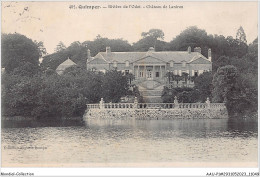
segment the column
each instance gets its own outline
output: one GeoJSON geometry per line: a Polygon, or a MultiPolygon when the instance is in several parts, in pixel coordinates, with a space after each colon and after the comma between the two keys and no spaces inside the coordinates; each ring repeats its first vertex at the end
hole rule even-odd
{"type": "Polygon", "coordinates": [[[139,66],[138,64],[137,73],[137,78],[139,78],[139,66]]]}
{"type": "Polygon", "coordinates": [[[155,66],[153,64],[152,75],[153,80],[155,77],[155,66]]]}
{"type": "Polygon", "coordinates": [[[144,74],[145,78],[147,78],[147,74],[146,65],[144,67],[144,74]]]}
{"type": "Polygon", "coordinates": [[[192,70],[191,76],[194,76],[194,70],[192,70]]]}
{"type": "MultiPolygon", "coordinates": [[[[133,64],[132,72],[135,78],[135,65],[133,64]]],[[[129,72],[130,74],[130,69],[129,72]]]]}
{"type": "Polygon", "coordinates": [[[165,63],[164,75],[164,79],[165,79],[166,71],[166,65],[165,63]]]}
{"type": "Polygon", "coordinates": [[[161,65],[160,66],[160,76],[162,79],[162,74],[161,65]]]}

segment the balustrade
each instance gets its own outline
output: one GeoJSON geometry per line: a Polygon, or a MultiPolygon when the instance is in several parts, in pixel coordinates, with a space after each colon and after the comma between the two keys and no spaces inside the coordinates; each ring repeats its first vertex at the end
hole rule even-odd
{"type": "Polygon", "coordinates": [[[178,103],[176,100],[175,103],[138,103],[136,100],[135,103],[104,103],[103,100],[99,103],[101,104],[87,104],[87,109],[208,109],[206,108],[215,109],[222,109],[226,108],[224,103],[210,103],[209,100],[205,103],[178,103]]]}

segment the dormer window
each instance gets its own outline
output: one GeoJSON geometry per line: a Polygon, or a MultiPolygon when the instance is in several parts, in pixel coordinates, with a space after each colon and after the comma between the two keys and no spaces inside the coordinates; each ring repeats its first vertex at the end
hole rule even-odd
{"type": "Polygon", "coordinates": [[[182,67],[186,67],[186,62],[184,60],[182,63],[182,67]]]}
{"type": "Polygon", "coordinates": [[[126,61],[126,67],[129,67],[129,61],[126,61]]]}
{"type": "Polygon", "coordinates": [[[117,61],[114,61],[113,63],[113,67],[116,68],[117,66],[117,61]]]}
{"type": "Polygon", "coordinates": [[[174,66],[174,62],[172,60],[170,63],[170,67],[173,67],[174,66]]]}

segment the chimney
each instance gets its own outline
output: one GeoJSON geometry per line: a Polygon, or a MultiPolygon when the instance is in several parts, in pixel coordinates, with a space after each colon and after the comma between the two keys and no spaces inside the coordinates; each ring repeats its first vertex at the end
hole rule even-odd
{"type": "Polygon", "coordinates": [[[201,53],[201,48],[199,47],[195,47],[194,50],[194,52],[198,52],[201,53]]]}
{"type": "Polygon", "coordinates": [[[191,52],[191,47],[189,46],[187,52],[188,50],[189,55],[191,52]]]}
{"type": "Polygon", "coordinates": [[[90,60],[91,58],[91,54],[89,48],[87,51],[87,59],[90,60]]]}
{"type": "Polygon", "coordinates": [[[107,54],[111,53],[111,50],[109,46],[107,47],[106,48],[106,52],[107,54]]]}
{"type": "Polygon", "coordinates": [[[209,47],[208,52],[208,57],[209,61],[212,61],[212,57],[211,50],[209,47]]]}
{"type": "Polygon", "coordinates": [[[148,51],[153,52],[156,50],[152,47],[150,47],[148,51]]]}

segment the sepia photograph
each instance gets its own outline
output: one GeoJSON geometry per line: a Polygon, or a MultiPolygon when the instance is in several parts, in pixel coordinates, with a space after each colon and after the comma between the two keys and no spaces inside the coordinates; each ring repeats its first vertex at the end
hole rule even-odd
{"type": "MultiPolygon", "coordinates": [[[[29,168],[60,168],[59,170],[70,168],[93,168],[97,171],[101,168],[162,168],[167,169],[182,168],[181,174],[192,175],[187,173],[188,168],[209,168],[200,174],[204,176],[259,176],[258,145],[258,1],[194,1],[190,2],[156,1],[78,1],[1,1],[1,167],[3,176],[38,176],[44,173],[35,173],[29,168]],[[248,168],[249,171],[232,172],[225,170],[213,173],[210,168],[248,168]],[[21,168],[26,170],[10,171],[14,168],[21,168]]],[[[80,175],[88,175],[85,170],[80,175]]],[[[171,176],[177,175],[171,170],[171,176]]]]}

